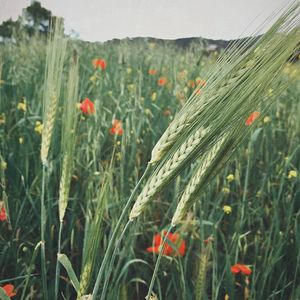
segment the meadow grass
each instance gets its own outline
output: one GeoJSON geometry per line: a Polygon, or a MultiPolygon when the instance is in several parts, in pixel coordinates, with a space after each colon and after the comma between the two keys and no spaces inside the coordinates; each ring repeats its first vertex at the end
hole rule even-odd
{"type": "Polygon", "coordinates": [[[103,299],[144,299],[148,291],[156,259],[155,255],[144,250],[151,246],[154,235],[169,227],[171,223],[176,224],[176,231],[186,243],[185,255],[160,255],[160,266],[155,271],[154,291],[158,299],[223,299],[228,295],[230,299],[296,299],[300,297],[299,282],[300,241],[299,236],[299,198],[300,140],[299,63],[284,62],[293,39],[281,37],[270,44],[266,36],[264,42],[271,48],[268,56],[250,52],[230,54],[237,60],[229,65],[226,56],[218,60],[223,66],[216,80],[213,72],[219,53],[205,54],[204,45],[196,42],[187,49],[178,48],[170,42],[160,43],[144,40],[131,41],[125,40],[117,44],[86,43],[59,39],[57,51],[66,58],[50,56],[56,51],[41,38],[24,36],[15,43],[7,43],[0,46],[0,125],[1,150],[1,199],[5,204],[8,220],[0,223],[0,286],[13,282],[17,292],[17,299],[48,299],[74,299],[91,294],[101,267],[99,287],[103,299]],[[132,226],[127,227],[123,239],[111,244],[116,228],[124,229],[120,215],[129,216],[125,209],[128,198],[148,186],[146,180],[140,188],[138,183],[145,171],[149,180],[160,171],[189,135],[220,132],[220,127],[243,140],[227,164],[220,159],[226,156],[222,151],[218,156],[219,167],[214,166],[205,178],[210,185],[200,182],[203,164],[211,163],[214,157],[209,151],[218,151],[218,143],[230,140],[226,135],[202,141],[204,157],[193,157],[185,167],[176,172],[177,178],[153,194],[151,205],[143,207],[143,212],[132,226]],[[158,151],[157,142],[170,124],[176,124],[179,115],[186,122],[185,114],[191,118],[174,141],[158,151]],[[75,113],[76,105],[87,97],[95,104],[95,114],[85,114],[79,109],[75,113]],[[231,274],[231,266],[239,262],[250,266],[252,273],[249,277],[231,274]],[[261,117],[246,129],[249,137],[245,137],[244,123],[250,112],[260,110],[261,117]],[[225,111],[223,106],[228,93],[228,86],[234,78],[232,88],[236,102],[225,111]],[[55,103],[50,105],[51,117],[44,115],[42,101],[54,101],[50,94],[51,89],[57,92],[55,103]],[[215,130],[202,130],[219,112],[224,118],[215,130]],[[112,134],[112,123],[116,118],[122,122],[122,134],[112,134]],[[108,63],[105,69],[94,68],[92,60],[100,57],[108,63]],[[198,79],[208,81],[199,94],[195,94],[198,79]],[[114,252],[103,265],[104,254],[110,244],[114,252]],[[238,114],[243,99],[249,99],[249,105],[242,114],[238,114]],[[194,106],[211,108],[206,112],[191,114],[194,106]],[[267,88],[259,83],[268,81],[276,85],[267,88]],[[165,85],[158,85],[159,77],[167,77],[165,85]],[[234,131],[234,125],[239,119],[242,129],[234,131]],[[41,144],[43,151],[42,160],[45,169],[43,173],[40,156],[41,144]],[[245,84],[257,83],[245,92],[245,84]],[[254,65],[249,64],[258,54],[259,58],[254,65]],[[265,76],[266,65],[272,76],[265,76]],[[43,123],[43,135],[37,122],[43,123]],[[219,97],[225,100],[216,107],[219,97]],[[156,74],[150,75],[148,70],[155,70],[156,74]],[[223,116],[232,113],[232,119],[223,116]],[[41,249],[42,261],[37,255],[41,249]],[[272,80],[276,72],[278,81],[272,80]],[[230,76],[238,72],[240,77],[230,76]],[[241,64],[246,62],[247,70],[241,64]],[[181,207],[183,212],[175,213],[181,207]]]}

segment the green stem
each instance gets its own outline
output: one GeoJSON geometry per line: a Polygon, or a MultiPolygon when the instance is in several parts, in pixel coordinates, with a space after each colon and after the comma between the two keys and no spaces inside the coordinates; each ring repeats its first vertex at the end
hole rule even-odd
{"type": "Polygon", "coordinates": [[[106,276],[100,300],[105,300],[105,296],[109,280],[112,270],[116,255],[117,252],[119,248],[121,242],[130,224],[131,222],[132,224],[132,220],[128,220],[128,221],[123,230],[117,242],[116,243],[114,251],[111,258],[108,271],[106,272],[106,276]]]}
{"type": "Polygon", "coordinates": [[[120,217],[115,227],[111,237],[106,251],[96,279],[96,282],[93,291],[92,295],[92,299],[96,299],[96,295],[97,295],[102,277],[104,274],[104,269],[107,262],[110,254],[111,254],[113,245],[117,237],[117,234],[120,228],[125,217],[128,212],[138,188],[143,180],[150,171],[151,170],[151,166],[149,163],[144,173],[136,185],[124,208],[120,217]]]}
{"type": "Polygon", "coordinates": [[[245,211],[246,199],[248,186],[249,180],[250,168],[251,154],[252,144],[251,139],[248,146],[248,152],[247,167],[246,171],[244,187],[242,201],[241,213],[240,224],[240,229],[241,229],[244,217],[245,211]]]}
{"type": "MultiPolygon", "coordinates": [[[[245,210],[247,193],[248,188],[250,171],[251,151],[252,147],[252,143],[251,138],[248,145],[248,152],[247,165],[246,169],[245,180],[244,184],[242,201],[241,210],[241,214],[239,222],[239,226],[237,229],[237,237],[239,240],[240,234],[242,232],[242,228],[244,221],[245,210]]],[[[236,249],[235,258],[236,262],[238,259],[238,254],[239,250],[237,245],[236,249]]]]}
{"type": "MultiPolygon", "coordinates": [[[[60,264],[57,258],[56,262],[56,266],[55,281],[55,295],[54,299],[57,299],[58,295],[59,284],[60,268],[60,264]]],[[[63,223],[61,220],[59,227],[58,245],[58,248],[57,255],[60,254],[61,254],[61,239],[62,233],[63,223]]]]}
{"type": "Polygon", "coordinates": [[[46,264],[45,245],[45,227],[46,221],[45,200],[44,201],[45,194],[45,183],[46,171],[46,167],[47,166],[43,165],[42,182],[41,204],[41,255],[42,275],[42,282],[44,298],[46,300],[48,300],[47,284],[46,277],[46,264]]]}
{"type": "Polygon", "coordinates": [[[151,280],[148,291],[147,295],[145,298],[146,300],[150,300],[154,284],[157,274],[159,268],[160,262],[162,255],[162,251],[163,253],[164,246],[169,234],[174,226],[172,225],[171,224],[163,240],[163,242],[160,248],[159,255],[156,262],[155,267],[151,280]]]}

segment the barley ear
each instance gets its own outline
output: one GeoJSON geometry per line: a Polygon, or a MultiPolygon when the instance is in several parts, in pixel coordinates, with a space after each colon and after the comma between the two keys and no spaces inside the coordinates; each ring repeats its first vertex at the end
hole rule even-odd
{"type": "Polygon", "coordinates": [[[61,223],[64,217],[68,202],[71,178],[72,174],[74,157],[74,152],[76,140],[77,117],[76,110],[76,104],[78,100],[78,83],[79,79],[78,68],[78,61],[77,59],[74,61],[71,59],[67,85],[66,92],[64,96],[64,102],[63,113],[64,117],[62,121],[62,133],[61,146],[63,155],[62,166],[62,173],[60,182],[59,199],[59,217],[61,223]]]}
{"type": "Polygon", "coordinates": [[[167,161],[163,163],[161,168],[156,169],[156,170],[149,179],[146,184],[142,191],[138,197],[130,213],[130,219],[132,220],[140,215],[145,208],[148,202],[152,200],[173,177],[184,168],[187,162],[193,153],[201,144],[201,142],[205,135],[209,132],[209,128],[199,128],[194,131],[180,146],[171,156],[167,161]]]}
{"type": "Polygon", "coordinates": [[[178,204],[176,210],[172,219],[172,225],[175,226],[184,218],[186,213],[190,206],[190,202],[194,200],[195,195],[198,191],[205,181],[206,177],[211,169],[212,166],[215,162],[217,155],[221,149],[225,139],[224,137],[219,141],[209,150],[204,154],[198,167],[196,171],[192,176],[182,195],[178,204]]]}
{"type": "Polygon", "coordinates": [[[211,248],[210,244],[209,246],[204,249],[203,253],[201,253],[199,260],[199,266],[198,275],[196,283],[196,290],[195,294],[196,296],[196,300],[201,300],[203,299],[203,295],[206,288],[206,280],[208,267],[209,263],[211,248]]]}
{"type": "Polygon", "coordinates": [[[77,297],[77,299],[79,299],[85,294],[88,287],[90,283],[91,274],[92,270],[91,261],[90,261],[85,264],[82,272],[80,278],[80,282],[79,291],[77,297]]]}
{"type": "Polygon", "coordinates": [[[50,34],[47,50],[45,78],[43,98],[43,130],[42,135],[41,156],[41,160],[43,165],[47,165],[49,151],[52,138],[56,115],[60,93],[62,81],[62,75],[67,42],[64,36],[64,31],[63,19],[57,17],[54,27],[54,32],[50,34]]]}

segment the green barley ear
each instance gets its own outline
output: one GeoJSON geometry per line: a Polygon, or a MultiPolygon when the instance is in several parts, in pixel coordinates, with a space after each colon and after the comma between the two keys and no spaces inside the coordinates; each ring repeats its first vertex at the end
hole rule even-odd
{"type": "MultiPolygon", "coordinates": [[[[167,146],[166,153],[157,151],[159,159],[155,160],[154,170],[136,201],[130,214],[130,220],[138,217],[150,201],[186,167],[194,160],[206,155],[213,156],[209,152],[223,137],[230,136],[241,127],[242,134],[237,137],[244,137],[249,128],[245,125],[245,121],[252,112],[268,106],[270,102],[268,98],[264,98],[270,85],[277,79],[285,63],[297,47],[300,29],[298,17],[300,8],[300,3],[297,1],[287,8],[270,29],[253,45],[249,49],[235,50],[232,55],[225,55],[227,63],[221,64],[221,71],[217,68],[203,94],[205,100],[196,98],[185,106],[177,118],[186,122],[186,126],[171,144],[167,146]]],[[[237,140],[233,140],[234,147],[229,151],[234,151],[238,145],[237,140]]],[[[275,94],[280,93],[278,86],[275,94]]],[[[213,163],[216,168],[219,164],[213,163]]]]}
{"type": "Polygon", "coordinates": [[[47,48],[47,52],[45,76],[44,90],[43,97],[43,128],[42,137],[41,154],[41,158],[43,165],[47,165],[48,155],[52,137],[53,131],[60,93],[62,81],[62,75],[67,42],[66,38],[64,36],[64,27],[62,18],[57,18],[54,27],[54,31],[50,35],[48,44],[47,48]]]}
{"type": "Polygon", "coordinates": [[[204,299],[203,296],[204,292],[206,288],[206,282],[208,267],[211,251],[211,245],[209,244],[203,251],[200,256],[199,261],[199,266],[197,279],[196,284],[196,300],[200,300],[204,299]]]}
{"type": "MultiPolygon", "coordinates": [[[[58,203],[59,209],[59,222],[60,220],[58,238],[58,250],[57,254],[59,258],[61,254],[61,240],[63,224],[63,221],[68,203],[69,193],[74,160],[74,153],[76,138],[77,116],[76,109],[76,105],[78,98],[78,83],[79,79],[78,68],[78,60],[76,54],[71,60],[66,91],[63,104],[62,133],[61,147],[62,159],[62,166],[59,191],[59,199],[58,203]]],[[[55,300],[58,295],[60,267],[58,259],[57,259],[55,278],[55,300]]]]}
{"type": "Polygon", "coordinates": [[[61,147],[63,156],[62,167],[62,173],[60,182],[59,199],[59,219],[62,223],[64,216],[68,201],[70,185],[71,178],[72,174],[72,170],[74,158],[74,151],[76,139],[77,116],[76,109],[76,104],[78,100],[78,84],[79,80],[78,67],[78,61],[77,57],[71,59],[71,63],[68,80],[67,87],[67,91],[65,97],[65,102],[63,114],[62,125],[62,138],[61,147]]]}
{"type": "Polygon", "coordinates": [[[80,300],[83,295],[87,294],[92,278],[93,273],[95,268],[100,249],[101,240],[103,236],[103,232],[102,228],[103,224],[103,215],[105,211],[106,205],[112,191],[112,186],[114,170],[114,154],[113,154],[108,170],[104,172],[102,181],[100,186],[98,190],[97,199],[96,203],[97,203],[92,220],[90,221],[89,228],[86,232],[84,245],[83,257],[82,270],[80,278],[80,286],[79,291],[77,295],[77,299],[80,300]]]}
{"type": "Polygon", "coordinates": [[[237,141],[242,142],[243,138],[241,134],[244,130],[240,130],[240,135],[235,134],[235,135],[230,137],[228,136],[223,137],[214,145],[208,150],[204,153],[196,169],[188,183],[180,199],[173,217],[172,220],[172,225],[175,226],[183,220],[188,210],[191,206],[196,200],[199,195],[199,192],[212,177],[221,169],[231,156],[238,143],[237,141]]]}

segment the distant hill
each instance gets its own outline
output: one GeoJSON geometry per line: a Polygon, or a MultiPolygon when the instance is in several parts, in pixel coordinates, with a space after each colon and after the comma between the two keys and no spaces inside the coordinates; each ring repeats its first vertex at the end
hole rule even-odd
{"type": "MultiPolygon", "coordinates": [[[[175,39],[161,39],[149,37],[134,37],[136,38],[114,39],[110,40],[105,42],[105,43],[110,44],[110,43],[114,44],[118,44],[122,41],[135,42],[135,41],[140,42],[152,42],[158,44],[173,44],[179,47],[186,48],[187,48],[194,43],[199,43],[203,44],[204,47],[208,53],[221,50],[227,48],[229,44],[236,42],[237,40],[223,40],[219,39],[219,40],[208,39],[200,37],[191,37],[175,39]]],[[[241,42],[246,40],[250,38],[244,38],[238,40],[241,41],[241,42]]]]}
{"type": "MultiPolygon", "coordinates": [[[[224,49],[228,47],[230,44],[238,42],[243,42],[251,38],[249,37],[233,40],[220,40],[208,39],[200,37],[191,37],[175,39],[171,40],[172,39],[160,39],[149,37],[134,37],[136,38],[114,39],[104,42],[107,43],[117,44],[123,41],[127,41],[132,42],[136,41],[145,42],[151,42],[162,45],[167,43],[169,44],[173,44],[179,47],[187,48],[194,43],[202,43],[205,50],[207,55],[208,54],[215,51],[219,52],[224,49]]],[[[295,53],[291,55],[289,61],[294,62],[299,61],[300,57],[300,42],[299,47],[295,52],[295,53]]],[[[249,46],[256,42],[261,36],[261,34],[253,39],[249,46]]]]}

